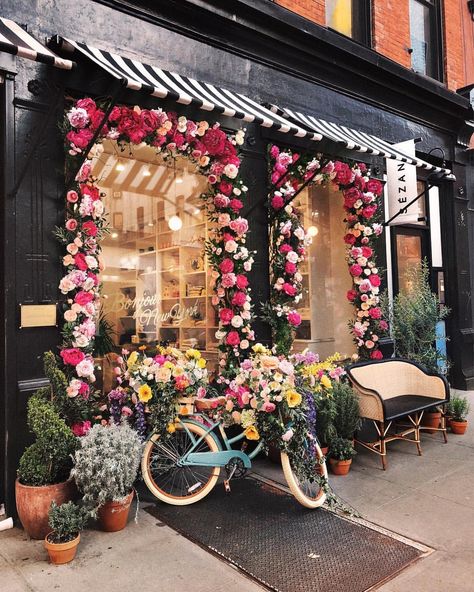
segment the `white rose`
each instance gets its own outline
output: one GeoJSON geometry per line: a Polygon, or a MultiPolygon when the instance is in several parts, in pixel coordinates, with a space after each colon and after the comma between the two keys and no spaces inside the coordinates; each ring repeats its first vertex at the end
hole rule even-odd
{"type": "Polygon", "coordinates": [[[303,228],[299,227],[294,231],[295,236],[300,240],[304,240],[305,236],[305,232],[304,232],[303,228]]]}
{"type": "Polygon", "coordinates": [[[238,188],[236,186],[233,190],[233,194],[237,196],[240,196],[241,194],[241,190],[238,188]]]}
{"type": "Polygon", "coordinates": [[[295,251],[291,251],[287,253],[286,257],[287,261],[291,262],[292,263],[297,263],[298,261],[298,255],[295,251]]]}
{"type": "Polygon", "coordinates": [[[250,272],[252,268],[252,263],[249,261],[245,261],[243,265],[244,269],[246,272],[250,272]]]}
{"type": "Polygon", "coordinates": [[[240,348],[243,349],[248,349],[250,344],[249,345],[249,341],[246,339],[245,339],[240,342],[240,348]]]}
{"type": "Polygon", "coordinates": [[[89,255],[85,257],[85,261],[89,269],[95,269],[98,267],[98,263],[95,257],[89,255]]]}
{"type": "Polygon", "coordinates": [[[224,171],[225,175],[229,178],[232,179],[236,178],[238,173],[238,169],[235,164],[231,164],[230,163],[225,166],[224,171]]]}
{"type": "Polygon", "coordinates": [[[229,253],[233,253],[237,251],[238,245],[234,240],[230,240],[226,242],[225,247],[225,251],[229,253]]]}
{"type": "Polygon", "coordinates": [[[239,315],[237,315],[233,317],[231,321],[231,325],[235,328],[239,328],[242,327],[243,323],[243,320],[241,316],[239,315]]]}

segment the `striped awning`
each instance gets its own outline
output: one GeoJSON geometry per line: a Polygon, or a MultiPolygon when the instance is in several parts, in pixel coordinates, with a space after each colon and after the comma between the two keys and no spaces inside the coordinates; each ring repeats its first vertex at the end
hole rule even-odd
{"type": "Polygon", "coordinates": [[[64,69],[72,69],[74,64],[71,60],[64,59],[57,56],[50,50],[37,41],[21,27],[13,21],[4,18],[0,18],[0,52],[4,52],[64,69]]]}
{"type": "Polygon", "coordinates": [[[69,39],[56,37],[53,45],[81,54],[102,68],[116,79],[122,80],[126,87],[153,96],[164,99],[170,99],[185,105],[194,105],[206,111],[212,111],[248,122],[254,122],[264,127],[273,129],[299,137],[316,138],[317,134],[300,126],[288,120],[246,96],[235,92],[152,66],[69,39]]]}
{"type": "Polygon", "coordinates": [[[433,173],[438,173],[442,176],[453,178],[452,172],[448,169],[433,165],[419,158],[405,154],[388,142],[373,135],[308,115],[285,108],[281,108],[275,105],[271,105],[271,110],[287,119],[312,131],[318,140],[327,139],[332,140],[347,149],[408,163],[429,171],[433,173]]]}

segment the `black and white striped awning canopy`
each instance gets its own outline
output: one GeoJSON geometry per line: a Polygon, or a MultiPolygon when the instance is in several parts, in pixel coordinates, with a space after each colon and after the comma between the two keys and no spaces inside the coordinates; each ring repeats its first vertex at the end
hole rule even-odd
{"type": "Polygon", "coordinates": [[[0,18],[0,52],[3,52],[51,65],[64,69],[72,69],[74,64],[71,60],[64,59],[57,56],[52,51],[41,44],[15,22],[5,18],[0,18]]]}
{"type": "Polygon", "coordinates": [[[170,99],[185,105],[194,105],[206,111],[212,111],[248,122],[254,122],[264,127],[273,129],[299,137],[316,138],[317,134],[289,121],[283,117],[244,95],[181,75],[125,57],[115,54],[69,39],[57,37],[54,42],[64,49],[71,50],[84,56],[102,68],[115,78],[121,80],[128,89],[136,90],[163,99],[170,99]]]}
{"type": "Polygon", "coordinates": [[[281,108],[275,105],[271,105],[271,110],[293,122],[311,130],[316,136],[316,140],[328,139],[343,145],[346,149],[405,162],[434,173],[438,173],[442,176],[453,178],[452,172],[448,169],[433,165],[417,157],[408,155],[400,151],[397,147],[382,139],[370,134],[356,130],[331,122],[285,108],[281,108]]]}

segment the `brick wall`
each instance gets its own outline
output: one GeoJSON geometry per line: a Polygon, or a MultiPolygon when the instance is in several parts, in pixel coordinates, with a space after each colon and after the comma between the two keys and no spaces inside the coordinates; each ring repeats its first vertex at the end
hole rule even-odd
{"type": "MultiPolygon", "coordinates": [[[[474,83],[474,28],[467,7],[466,0],[442,0],[443,12],[442,16],[444,52],[444,70],[445,82],[452,91],[470,83],[474,83]]],[[[408,50],[410,46],[409,0],[372,0],[373,49],[383,55],[406,67],[411,69],[411,56],[408,50]]],[[[325,26],[325,0],[274,0],[277,4],[321,25],[325,26]]]]}
{"type": "Polygon", "coordinates": [[[301,16],[321,25],[325,25],[325,0],[275,0],[275,3],[296,13],[301,16]]]}

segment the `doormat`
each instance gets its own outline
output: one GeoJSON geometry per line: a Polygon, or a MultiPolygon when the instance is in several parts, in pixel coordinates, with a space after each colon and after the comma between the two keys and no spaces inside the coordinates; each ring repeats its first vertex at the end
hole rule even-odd
{"type": "Polygon", "coordinates": [[[422,555],[422,551],[387,535],[341,517],[324,509],[308,510],[301,506],[293,497],[279,489],[251,478],[232,481],[232,493],[227,496],[221,483],[203,500],[193,505],[180,507],[160,503],[147,507],[146,511],[186,537],[208,550],[221,556],[270,589],[279,592],[363,592],[388,579],[422,555]]]}

